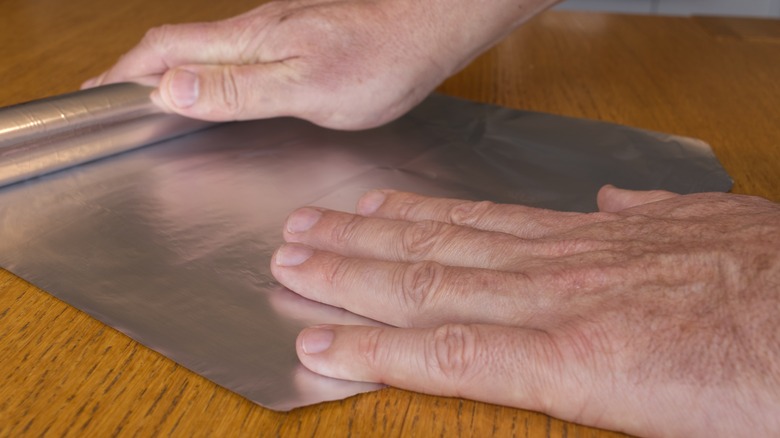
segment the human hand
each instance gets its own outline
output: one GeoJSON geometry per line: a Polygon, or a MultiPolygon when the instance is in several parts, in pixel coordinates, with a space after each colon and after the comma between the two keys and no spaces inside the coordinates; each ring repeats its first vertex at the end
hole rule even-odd
{"type": "Polygon", "coordinates": [[[320,326],[303,330],[296,341],[299,358],[306,367],[320,374],[343,379],[376,382],[431,394],[462,397],[544,412],[566,420],[643,435],[664,436],[771,435],[780,432],[780,218],[780,205],[758,198],[726,194],[700,194],[681,196],[662,191],[634,192],[607,186],[598,193],[599,213],[586,214],[555,212],[519,206],[430,198],[390,191],[371,191],[358,202],[357,215],[303,207],[289,216],[284,233],[286,243],[274,254],[271,271],[282,284],[305,297],[343,308],[398,327],[320,326]]]}
{"type": "Polygon", "coordinates": [[[437,85],[522,22],[558,0],[335,0],[295,0],[270,2],[240,16],[217,22],[163,26],[149,31],[142,41],[102,75],[84,83],[84,87],[131,80],[160,87],[151,97],[163,109],[190,117],[216,121],[253,119],[280,116],[296,116],[330,128],[357,129],[373,127],[397,118],[420,101],[437,85]]]}

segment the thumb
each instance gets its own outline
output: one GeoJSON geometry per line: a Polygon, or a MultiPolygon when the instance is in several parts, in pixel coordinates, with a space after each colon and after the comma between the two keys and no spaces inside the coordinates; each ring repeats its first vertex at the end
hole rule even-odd
{"type": "MultiPolygon", "coordinates": [[[[316,373],[340,379],[381,383],[405,389],[436,395],[461,397],[529,409],[549,412],[554,409],[560,414],[571,413],[560,411],[561,405],[563,375],[553,376],[553,372],[560,372],[567,362],[564,358],[558,357],[549,337],[539,331],[497,326],[451,324],[432,329],[407,329],[384,327],[346,326],[318,326],[303,330],[297,340],[297,353],[303,365],[316,373]]],[[[571,406],[578,394],[588,392],[567,390],[565,398],[571,406]]]]}
{"type": "Polygon", "coordinates": [[[680,195],[671,192],[662,190],[638,191],[622,189],[609,185],[605,185],[599,191],[597,195],[597,202],[599,211],[604,212],[613,213],[634,207],[675,197],[680,195]]]}
{"type": "Polygon", "coordinates": [[[167,71],[162,77],[159,87],[152,95],[152,99],[165,110],[193,118],[214,121],[246,120],[291,115],[300,113],[294,106],[301,99],[296,99],[300,86],[292,86],[290,67],[277,63],[247,65],[185,65],[167,71]]]}

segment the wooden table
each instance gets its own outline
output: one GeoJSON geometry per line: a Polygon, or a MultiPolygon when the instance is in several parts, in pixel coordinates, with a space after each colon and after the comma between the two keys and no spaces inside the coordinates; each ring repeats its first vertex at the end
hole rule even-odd
{"type": "MultiPolygon", "coordinates": [[[[280,435],[477,436],[609,436],[613,434],[555,420],[544,415],[457,399],[439,398],[390,389],[282,413],[261,408],[187,370],[7,272],[0,270],[0,436],[47,436],[167,435],[190,436],[280,435]]],[[[697,18],[670,18],[581,13],[549,12],[534,20],[441,87],[444,93],[507,106],[603,120],[706,139],[735,181],[734,192],[757,194],[780,202],[780,21],[697,18]]],[[[0,7],[0,106],[74,90],[83,80],[102,71],[142,36],[146,28],[164,23],[223,18],[253,7],[254,0],[138,0],[131,2],[102,2],[95,0],[6,0],[0,7]]]]}

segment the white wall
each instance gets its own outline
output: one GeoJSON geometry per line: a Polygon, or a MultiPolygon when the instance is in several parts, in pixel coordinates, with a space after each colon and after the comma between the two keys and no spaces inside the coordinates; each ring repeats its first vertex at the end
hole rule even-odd
{"type": "Polygon", "coordinates": [[[648,13],[674,15],[721,15],[771,17],[780,17],[780,0],[568,0],[558,6],[560,9],[601,11],[635,13],[648,13]]]}

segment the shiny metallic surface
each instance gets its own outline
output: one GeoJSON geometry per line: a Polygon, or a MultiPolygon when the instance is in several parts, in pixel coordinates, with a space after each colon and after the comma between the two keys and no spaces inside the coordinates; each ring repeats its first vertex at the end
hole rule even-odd
{"type": "MultiPolygon", "coordinates": [[[[186,367],[262,405],[283,410],[375,389],[378,385],[340,381],[317,376],[300,366],[293,342],[302,327],[319,323],[376,324],[350,312],[309,301],[276,284],[269,271],[270,255],[281,242],[281,225],[290,211],[306,204],[351,211],[360,194],[373,188],[392,188],[434,195],[518,203],[565,210],[595,210],[595,193],[603,183],[638,189],[662,188],[679,192],[727,191],[732,183],[704,142],[595,122],[506,109],[434,95],[406,116],[384,127],[362,132],[335,132],[287,118],[222,125],[86,164],[0,188],[0,265],[186,367]]],[[[28,129],[24,141],[38,134],[28,129]]],[[[3,142],[14,136],[5,131],[3,142]]]]}
{"type": "Polygon", "coordinates": [[[201,129],[212,124],[163,113],[151,102],[149,95],[152,89],[132,83],[125,83],[105,86],[0,109],[0,186],[9,184],[101,158],[201,129]]]}

